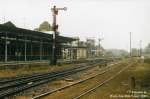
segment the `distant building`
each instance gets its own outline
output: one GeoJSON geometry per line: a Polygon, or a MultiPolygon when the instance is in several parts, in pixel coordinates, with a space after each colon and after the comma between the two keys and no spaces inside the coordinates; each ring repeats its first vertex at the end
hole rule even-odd
{"type": "Polygon", "coordinates": [[[65,47],[63,53],[65,54],[63,54],[65,59],[69,59],[69,58],[73,60],[76,59],[83,59],[87,58],[87,47],[85,42],[82,41],[81,42],[77,36],[76,38],[73,38],[77,40],[75,41],[73,41],[70,45],[65,47]]]}
{"type": "Polygon", "coordinates": [[[89,39],[89,38],[85,41],[87,42],[81,41],[80,41],[79,37],[75,37],[74,39],[76,39],[76,40],[70,43],[66,43],[64,46],[63,50],[62,51],[63,55],[63,59],[70,59],[68,60],[81,59],[90,58],[99,57],[103,57],[104,53],[104,49],[101,45],[97,45],[95,44],[95,40],[92,38],[89,39]]]}
{"type": "Polygon", "coordinates": [[[77,55],[77,59],[83,59],[87,58],[87,46],[85,42],[81,41],[78,42],[77,55]]]}
{"type": "Polygon", "coordinates": [[[96,57],[102,57],[104,54],[104,49],[99,43],[97,46],[94,38],[89,38],[86,40],[87,50],[87,55],[89,58],[96,57]]]}

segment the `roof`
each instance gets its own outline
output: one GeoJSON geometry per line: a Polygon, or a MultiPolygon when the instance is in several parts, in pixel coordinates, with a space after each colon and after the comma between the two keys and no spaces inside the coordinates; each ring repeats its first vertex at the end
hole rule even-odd
{"type": "Polygon", "coordinates": [[[74,49],[79,48],[87,48],[87,46],[73,46],[67,45],[63,45],[64,48],[76,48],[74,49]]]}
{"type": "MultiPolygon", "coordinates": [[[[31,38],[33,39],[44,40],[52,41],[53,37],[52,34],[49,34],[41,32],[30,30],[16,27],[15,25],[10,22],[8,22],[4,24],[0,24],[0,35],[4,35],[4,33],[7,33],[7,35],[12,36],[19,36],[31,38]]],[[[70,42],[76,40],[74,38],[59,36],[58,37],[58,42],[65,43],[70,42]]]]}
{"type": "Polygon", "coordinates": [[[16,28],[16,26],[10,21],[7,22],[2,25],[14,28],[16,28]]]}

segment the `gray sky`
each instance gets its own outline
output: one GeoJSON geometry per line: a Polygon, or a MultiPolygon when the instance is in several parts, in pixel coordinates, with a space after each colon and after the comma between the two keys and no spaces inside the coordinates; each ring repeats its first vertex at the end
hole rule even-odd
{"type": "Polygon", "coordinates": [[[150,0],[0,0],[0,23],[4,23],[4,18],[5,16],[5,21],[9,21],[9,20],[13,22],[19,27],[21,27],[31,29],[38,27],[39,24],[45,20],[50,21],[48,22],[52,23],[51,6],[52,8],[54,4],[55,5],[59,7],[63,7],[65,6],[69,9],[66,11],[60,11],[58,17],[58,23],[60,26],[59,30],[62,32],[62,35],[69,36],[78,36],[83,40],[88,37],[103,38],[102,45],[106,48],[116,48],[129,50],[129,32],[132,32],[132,36],[133,40],[132,43],[133,47],[139,48],[139,41],[142,40],[143,42],[143,47],[145,47],[150,41],[150,0]]]}

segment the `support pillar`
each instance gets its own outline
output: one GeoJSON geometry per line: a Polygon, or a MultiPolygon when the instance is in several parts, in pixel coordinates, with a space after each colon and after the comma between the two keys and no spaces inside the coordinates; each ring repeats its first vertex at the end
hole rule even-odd
{"type": "Polygon", "coordinates": [[[33,50],[32,43],[33,45],[32,41],[33,40],[31,40],[30,53],[30,59],[33,60],[33,50]]]}
{"type": "Polygon", "coordinates": [[[72,63],[73,59],[73,50],[72,46],[73,48],[72,43],[70,43],[71,47],[70,48],[70,60],[72,63]]]}
{"type": "Polygon", "coordinates": [[[27,45],[26,38],[25,36],[24,45],[24,60],[27,61],[27,54],[26,56],[27,52],[27,45]]]}
{"type": "Polygon", "coordinates": [[[66,52],[64,47],[63,50],[63,60],[66,59],[66,52]]]}
{"type": "Polygon", "coordinates": [[[7,33],[5,33],[5,62],[9,61],[8,60],[8,52],[7,39],[7,33]]]}
{"type": "Polygon", "coordinates": [[[20,56],[19,53],[20,55],[19,50],[18,44],[19,46],[18,41],[18,37],[16,37],[16,60],[19,61],[20,61],[20,56]]]}
{"type": "Polygon", "coordinates": [[[43,41],[41,39],[40,46],[40,60],[42,60],[42,56],[43,46],[43,41]]]}
{"type": "Polygon", "coordinates": [[[72,58],[71,47],[69,50],[70,58],[70,62],[72,62],[72,58]]]}

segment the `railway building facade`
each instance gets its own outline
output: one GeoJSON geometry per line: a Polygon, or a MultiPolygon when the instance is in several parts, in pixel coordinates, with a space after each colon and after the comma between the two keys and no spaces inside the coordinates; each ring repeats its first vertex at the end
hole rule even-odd
{"type": "MultiPolygon", "coordinates": [[[[0,24],[0,62],[20,61],[24,61],[41,60],[50,60],[52,56],[52,52],[53,38],[52,31],[51,33],[47,32],[42,32],[29,30],[16,27],[13,23],[9,22],[8,22],[4,24],[0,24]]],[[[56,46],[57,44],[57,59],[70,60],[74,60],[90,58],[95,56],[95,54],[93,55],[92,51],[95,46],[95,42],[90,40],[87,40],[87,42],[81,41],[77,38],[66,37],[62,36],[58,36],[57,39],[56,46]]]]}
{"type": "MultiPolygon", "coordinates": [[[[52,48],[53,36],[54,35],[41,32],[35,31],[19,28],[18,28],[10,22],[8,22],[4,24],[0,24],[0,62],[17,61],[23,61],[40,60],[50,60],[52,53],[52,48]]],[[[75,39],[67,37],[59,36],[57,38],[57,56],[60,60],[61,59],[63,54],[62,53],[62,49],[65,44],[70,43],[75,40],[75,39]]]]}

